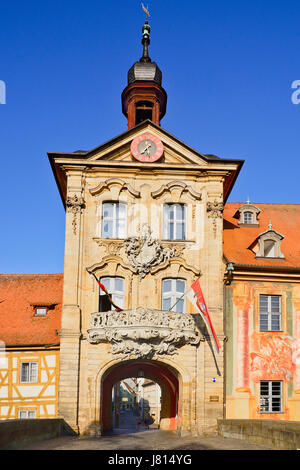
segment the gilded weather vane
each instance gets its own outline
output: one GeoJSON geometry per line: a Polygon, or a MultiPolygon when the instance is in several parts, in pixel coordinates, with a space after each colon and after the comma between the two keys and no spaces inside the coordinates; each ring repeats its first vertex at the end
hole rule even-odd
{"type": "Polygon", "coordinates": [[[146,21],[148,16],[149,18],[150,16],[149,10],[148,8],[148,4],[146,9],[146,7],[145,7],[143,3],[141,3],[143,11],[146,13],[146,21]]]}

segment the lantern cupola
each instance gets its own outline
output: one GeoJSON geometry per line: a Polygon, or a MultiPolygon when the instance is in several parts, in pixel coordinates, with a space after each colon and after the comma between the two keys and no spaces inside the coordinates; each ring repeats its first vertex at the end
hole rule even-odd
{"type": "Polygon", "coordinates": [[[128,84],[122,94],[122,111],[128,120],[128,129],[148,119],[159,125],[161,120],[166,113],[167,94],[161,85],[162,81],[162,73],[157,64],[151,61],[149,54],[150,36],[150,26],[146,20],[142,30],[142,36],[143,54],[139,61],[134,63],[128,72],[128,84]]]}

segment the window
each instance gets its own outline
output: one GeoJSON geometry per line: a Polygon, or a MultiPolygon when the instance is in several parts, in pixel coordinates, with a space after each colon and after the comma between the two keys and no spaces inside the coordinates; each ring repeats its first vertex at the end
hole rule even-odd
{"type": "Polygon", "coordinates": [[[263,413],[278,412],[282,412],[282,381],[260,381],[260,412],[263,413]]]}
{"type": "Polygon", "coordinates": [[[103,203],[102,210],[102,238],[126,238],[126,203],[111,202],[107,202],[103,203]]]}
{"type": "Polygon", "coordinates": [[[238,210],[234,216],[235,218],[239,218],[239,225],[243,226],[244,225],[255,227],[259,227],[258,216],[261,212],[258,207],[254,205],[249,202],[246,202],[248,203],[242,205],[238,210]]]}
{"type": "Polygon", "coordinates": [[[35,307],[35,316],[41,316],[43,317],[47,315],[47,309],[48,311],[47,307],[35,307]]]}
{"type": "MultiPolygon", "coordinates": [[[[124,308],[124,279],[120,277],[104,277],[100,278],[100,282],[105,286],[113,301],[119,308],[124,308]]],[[[115,310],[115,307],[111,305],[108,300],[107,296],[99,286],[100,291],[99,292],[99,311],[102,312],[111,310],[115,310]]]]}
{"type": "Polygon", "coordinates": [[[148,101],[141,101],[136,103],[136,116],[135,123],[136,125],[148,119],[153,120],[153,103],[148,101]]]}
{"type": "Polygon", "coordinates": [[[21,362],[20,381],[20,382],[25,383],[35,383],[37,382],[37,378],[38,364],[37,362],[21,362]]]}
{"type": "Polygon", "coordinates": [[[253,218],[254,216],[252,212],[246,211],[245,213],[244,211],[243,218],[243,223],[246,224],[253,224],[253,218]]]}
{"type": "Polygon", "coordinates": [[[281,331],[281,296],[275,295],[260,295],[260,331],[281,331]]]}
{"type": "Polygon", "coordinates": [[[265,239],[267,240],[264,240],[264,257],[272,257],[272,258],[276,257],[276,250],[275,252],[276,244],[274,240],[265,239]]]}
{"type": "Polygon", "coordinates": [[[281,243],[284,238],[282,235],[271,228],[272,226],[270,222],[269,226],[269,230],[259,235],[258,240],[259,244],[259,248],[256,254],[256,257],[269,258],[285,258],[281,251],[281,243]]]}
{"type": "Polygon", "coordinates": [[[19,410],[18,414],[18,418],[21,419],[35,419],[36,417],[36,411],[34,410],[19,410]]]}
{"type": "Polygon", "coordinates": [[[163,225],[164,235],[164,239],[171,240],[186,240],[186,206],[182,204],[164,204],[164,214],[163,216],[164,220],[163,225]]]}
{"type": "Polygon", "coordinates": [[[186,281],[182,279],[164,279],[162,282],[162,310],[166,310],[166,311],[170,310],[179,313],[185,312],[186,308],[185,295],[183,298],[186,288],[186,281]]]}

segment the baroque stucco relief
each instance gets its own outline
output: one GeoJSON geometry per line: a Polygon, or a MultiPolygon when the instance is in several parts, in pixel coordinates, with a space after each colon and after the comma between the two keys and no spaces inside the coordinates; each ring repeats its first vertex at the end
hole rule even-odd
{"type": "Polygon", "coordinates": [[[140,307],[136,309],[119,312],[114,311],[93,313],[91,317],[91,329],[89,329],[87,338],[90,343],[95,344],[103,342],[111,342],[110,354],[118,355],[118,358],[123,359],[133,356],[140,358],[149,359],[155,356],[173,355],[178,353],[177,349],[187,344],[197,345],[201,339],[196,330],[195,323],[193,316],[188,314],[181,314],[140,307]]]}
{"type": "Polygon", "coordinates": [[[139,235],[130,237],[125,240],[126,246],[125,251],[131,266],[134,269],[135,273],[139,275],[140,280],[144,278],[150,271],[153,266],[156,266],[166,261],[170,262],[170,258],[175,255],[175,248],[165,247],[164,249],[159,240],[158,240],[152,236],[152,232],[150,228],[147,224],[143,224],[139,231],[139,235]]]}

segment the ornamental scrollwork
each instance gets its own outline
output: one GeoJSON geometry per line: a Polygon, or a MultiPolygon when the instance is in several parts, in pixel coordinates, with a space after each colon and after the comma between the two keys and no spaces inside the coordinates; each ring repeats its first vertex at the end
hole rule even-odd
{"type": "Polygon", "coordinates": [[[223,202],[219,202],[216,200],[213,202],[207,202],[207,207],[208,217],[216,218],[221,217],[222,217],[223,210],[224,208],[223,202]]]}
{"type": "Polygon", "coordinates": [[[92,314],[91,319],[91,328],[88,332],[87,340],[94,345],[103,342],[108,342],[111,344],[110,353],[114,355],[118,355],[118,358],[123,359],[133,356],[140,358],[149,359],[155,356],[173,355],[178,353],[177,349],[186,344],[197,345],[201,339],[196,330],[193,316],[188,314],[180,314],[173,312],[169,312],[140,307],[138,309],[119,312],[113,311],[92,314]]]}
{"type": "Polygon", "coordinates": [[[82,210],[85,206],[85,202],[83,198],[82,197],[75,194],[76,195],[67,197],[66,202],[66,207],[68,212],[72,212],[73,214],[72,227],[73,225],[73,232],[76,236],[77,228],[77,218],[78,214],[80,214],[82,210]]]}
{"type": "Polygon", "coordinates": [[[171,257],[174,257],[175,253],[175,248],[163,247],[159,240],[155,239],[152,235],[151,228],[146,224],[144,224],[139,231],[139,235],[127,238],[125,241],[126,245],[125,250],[127,256],[130,264],[133,269],[139,276],[140,280],[144,278],[150,271],[152,267],[167,261],[169,262],[171,257]]]}

